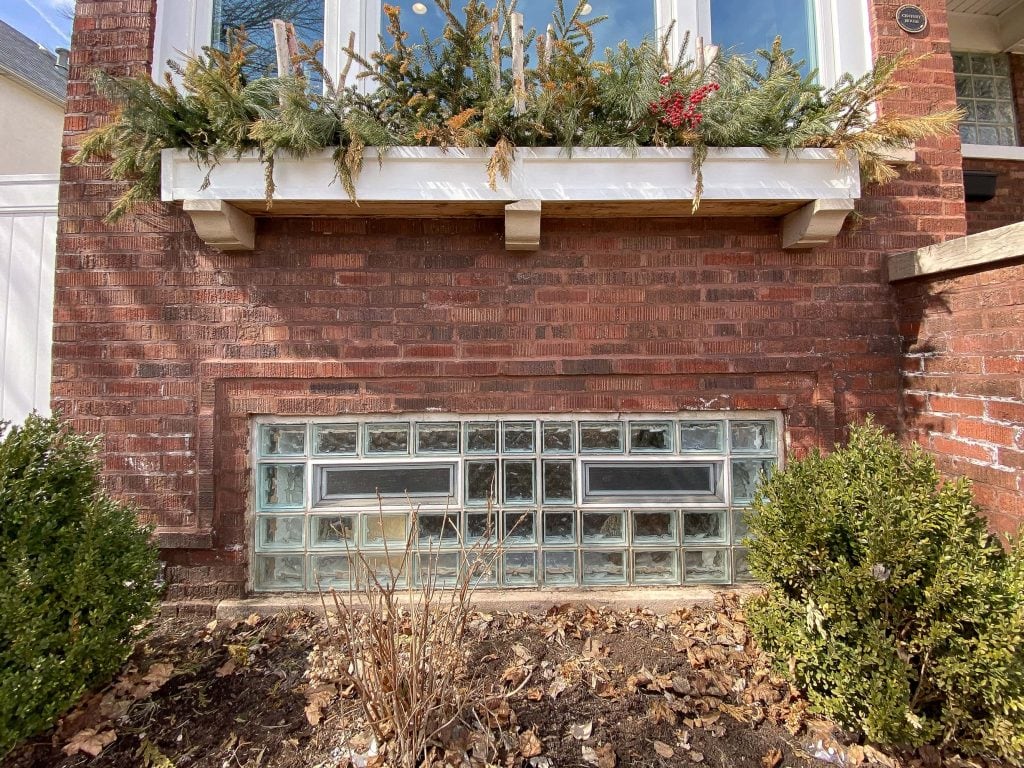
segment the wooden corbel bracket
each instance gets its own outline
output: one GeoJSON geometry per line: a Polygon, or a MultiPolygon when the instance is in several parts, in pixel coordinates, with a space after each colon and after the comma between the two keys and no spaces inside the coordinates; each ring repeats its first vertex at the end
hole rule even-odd
{"type": "Polygon", "coordinates": [[[522,200],[505,205],[505,244],[506,250],[515,251],[534,251],[539,249],[540,243],[541,221],[541,212],[542,204],[540,200],[522,200]]]}
{"type": "Polygon", "coordinates": [[[854,209],[854,201],[850,199],[818,199],[785,216],[782,222],[782,247],[787,250],[809,249],[831,243],[839,234],[848,216],[854,209]]]}
{"type": "Polygon", "coordinates": [[[255,222],[253,217],[232,205],[221,200],[211,199],[188,199],[183,201],[183,210],[191,217],[196,234],[208,245],[222,251],[254,250],[255,245],[255,222]]]}

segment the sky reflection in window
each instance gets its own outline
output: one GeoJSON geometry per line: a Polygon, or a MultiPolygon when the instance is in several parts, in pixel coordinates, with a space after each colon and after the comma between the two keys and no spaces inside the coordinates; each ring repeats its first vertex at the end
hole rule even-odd
{"type": "Polygon", "coordinates": [[[817,66],[813,8],[812,0],[759,0],[755,3],[748,0],[711,0],[711,25],[713,42],[722,47],[723,52],[752,56],[757,49],[770,49],[776,36],[781,36],[784,48],[795,49],[794,60],[806,62],[802,70],[806,73],[817,66]]]}

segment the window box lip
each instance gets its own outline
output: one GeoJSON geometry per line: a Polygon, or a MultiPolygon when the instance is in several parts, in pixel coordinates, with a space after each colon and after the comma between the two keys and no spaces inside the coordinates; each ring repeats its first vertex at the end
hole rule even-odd
{"type": "MultiPolygon", "coordinates": [[[[495,189],[489,188],[485,168],[491,148],[448,149],[408,146],[379,151],[369,148],[356,187],[359,204],[402,204],[447,203],[496,208],[520,200],[537,200],[548,204],[615,203],[690,202],[697,186],[692,166],[692,147],[623,149],[615,147],[575,148],[571,154],[559,147],[519,148],[508,180],[499,177],[495,189]]],[[[711,147],[703,167],[704,187],[701,207],[711,216],[716,202],[745,201],[754,205],[776,203],[770,215],[778,215],[820,198],[855,200],[860,197],[859,170],[854,153],[842,160],[837,150],[812,148],[773,152],[757,147],[711,147]]],[[[161,195],[162,201],[217,200],[228,202],[254,215],[276,215],[264,202],[263,166],[255,152],[225,159],[211,168],[190,158],[186,150],[163,150],[161,195]]],[[[275,203],[308,202],[306,214],[324,212],[351,205],[351,215],[373,215],[373,211],[353,205],[336,177],[331,149],[301,159],[282,154],[275,159],[275,203]]],[[[278,215],[296,215],[294,209],[282,204],[278,215]]],[[[680,205],[679,214],[688,215],[689,207],[680,205]]]]}

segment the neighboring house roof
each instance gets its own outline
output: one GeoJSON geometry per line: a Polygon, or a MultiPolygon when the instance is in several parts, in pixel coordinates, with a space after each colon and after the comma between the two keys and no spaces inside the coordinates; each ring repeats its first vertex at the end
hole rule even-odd
{"type": "Polygon", "coordinates": [[[9,76],[52,100],[64,103],[66,95],[67,71],[57,67],[57,56],[4,22],[0,20],[0,75],[9,76]]]}

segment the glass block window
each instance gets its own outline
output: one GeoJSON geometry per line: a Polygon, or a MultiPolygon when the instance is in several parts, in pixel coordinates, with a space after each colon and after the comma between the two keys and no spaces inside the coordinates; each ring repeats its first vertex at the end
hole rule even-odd
{"type": "Polygon", "coordinates": [[[481,578],[481,587],[578,588],[616,586],[726,584],[750,580],[744,543],[749,534],[743,516],[761,478],[782,460],[781,420],[778,414],[686,413],[670,415],[511,415],[506,417],[435,415],[296,421],[257,419],[253,426],[253,587],[258,591],[313,591],[319,586],[345,588],[358,578],[356,552],[363,552],[378,575],[384,575],[413,532],[416,550],[400,580],[414,583],[427,578],[454,584],[470,547],[482,539],[500,543],[501,555],[481,578]],[[414,529],[411,505],[418,510],[414,529]]]}
{"type": "Polygon", "coordinates": [[[957,102],[967,113],[960,123],[961,138],[964,143],[975,144],[1017,146],[1019,141],[1008,55],[1001,54],[953,53],[957,102]]]}

